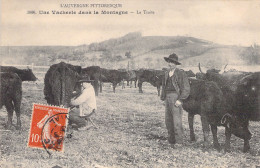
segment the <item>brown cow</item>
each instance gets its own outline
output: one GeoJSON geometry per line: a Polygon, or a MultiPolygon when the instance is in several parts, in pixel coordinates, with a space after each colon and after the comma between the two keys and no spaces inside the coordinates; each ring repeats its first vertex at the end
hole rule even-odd
{"type": "MultiPolygon", "coordinates": [[[[122,81],[122,80],[127,78],[127,72],[124,72],[116,70],[112,70],[101,68],[101,82],[104,83],[102,82],[112,83],[113,87],[113,91],[115,94],[115,89],[118,83],[122,81]]],[[[102,92],[102,84],[100,84],[100,92],[102,92]]]]}
{"type": "Polygon", "coordinates": [[[48,104],[56,105],[60,106],[61,105],[68,107],[69,105],[72,93],[74,91],[76,84],[77,81],[81,78],[80,73],[81,75],[81,68],[80,66],[76,66],[62,62],[60,62],[60,63],[52,65],[47,72],[44,79],[44,94],[48,104]]]}
{"type": "Polygon", "coordinates": [[[27,68],[29,69],[19,69],[15,67],[9,66],[0,66],[0,72],[8,72],[15,73],[19,76],[22,81],[36,81],[37,79],[33,73],[31,69],[27,68]]]}
{"type": "Polygon", "coordinates": [[[144,69],[146,70],[143,70],[139,71],[138,77],[138,81],[139,93],[143,93],[142,87],[142,83],[144,82],[148,82],[149,83],[155,87],[157,87],[158,95],[159,97],[160,95],[160,88],[162,85],[162,79],[164,75],[164,71],[160,70],[144,69]]]}
{"type": "Polygon", "coordinates": [[[8,114],[8,119],[6,127],[8,129],[10,129],[12,125],[13,112],[15,109],[17,120],[17,126],[16,128],[20,130],[21,129],[20,110],[21,103],[22,97],[22,82],[18,75],[15,73],[0,73],[0,84],[1,82],[0,91],[0,108],[2,108],[2,106],[5,106],[7,110],[8,114]]]}

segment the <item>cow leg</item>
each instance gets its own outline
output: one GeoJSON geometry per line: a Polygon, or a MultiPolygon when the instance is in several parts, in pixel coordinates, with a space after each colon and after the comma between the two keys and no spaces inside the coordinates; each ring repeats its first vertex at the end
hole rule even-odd
{"type": "Polygon", "coordinates": [[[225,142],[225,152],[230,152],[231,149],[230,144],[231,132],[230,128],[226,127],[225,128],[225,139],[226,137],[225,142]]]}
{"type": "Polygon", "coordinates": [[[211,104],[213,101],[211,97],[207,97],[207,100],[205,102],[201,103],[201,111],[200,111],[202,127],[203,131],[204,139],[204,147],[209,147],[210,145],[209,138],[209,134],[210,130],[209,125],[208,114],[213,110],[211,104]]]}
{"type": "Polygon", "coordinates": [[[94,85],[95,95],[98,96],[99,82],[98,81],[94,81],[94,85]]]}
{"type": "Polygon", "coordinates": [[[245,153],[249,151],[250,149],[250,147],[249,140],[244,140],[244,145],[243,152],[245,153]]]}
{"type": "Polygon", "coordinates": [[[122,89],[126,88],[125,87],[125,84],[123,79],[122,81],[122,89]]]}
{"type": "Polygon", "coordinates": [[[204,147],[209,147],[210,146],[209,137],[209,131],[210,133],[209,124],[206,116],[201,115],[201,119],[203,132],[204,138],[204,147]]]}
{"type": "Polygon", "coordinates": [[[113,91],[115,94],[115,90],[117,83],[113,83],[113,91]]]}
{"type": "Polygon", "coordinates": [[[102,88],[103,82],[100,82],[100,93],[102,93],[102,88]]]}
{"type": "Polygon", "coordinates": [[[130,82],[130,88],[132,88],[132,79],[130,82]]]}
{"type": "Polygon", "coordinates": [[[142,88],[142,84],[139,80],[138,85],[139,89],[139,93],[143,93],[142,88]]]}
{"type": "Polygon", "coordinates": [[[8,121],[7,122],[6,129],[11,129],[12,123],[13,114],[14,108],[13,104],[11,100],[7,100],[5,106],[6,104],[6,109],[8,113],[8,121]]]}
{"type": "Polygon", "coordinates": [[[192,141],[196,141],[194,131],[193,125],[194,121],[194,114],[192,114],[188,113],[188,118],[190,133],[190,140],[192,141]]]}
{"type": "Polygon", "coordinates": [[[217,134],[217,126],[215,125],[211,125],[211,129],[213,137],[213,142],[214,148],[218,150],[219,152],[221,150],[220,145],[218,141],[217,134]]]}
{"type": "Polygon", "coordinates": [[[127,86],[129,86],[129,80],[127,80],[127,86]]]}
{"type": "Polygon", "coordinates": [[[134,82],[135,86],[136,89],[137,85],[136,87],[137,80],[136,79],[134,82]]]}
{"type": "Polygon", "coordinates": [[[21,121],[20,117],[21,111],[20,113],[21,100],[21,96],[17,96],[19,97],[15,100],[14,101],[14,106],[17,119],[17,125],[16,129],[19,130],[21,129],[21,121]]]}
{"type": "Polygon", "coordinates": [[[158,96],[160,96],[160,86],[157,86],[158,96]]]}

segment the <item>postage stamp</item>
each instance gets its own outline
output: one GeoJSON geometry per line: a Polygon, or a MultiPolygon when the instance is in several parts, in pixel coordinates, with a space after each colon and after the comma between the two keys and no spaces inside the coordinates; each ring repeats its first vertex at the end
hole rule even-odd
{"type": "Polygon", "coordinates": [[[68,114],[68,110],[69,109],[60,107],[47,105],[37,104],[33,104],[33,109],[32,113],[31,124],[28,141],[28,147],[40,148],[45,149],[49,154],[49,150],[59,151],[63,151],[63,144],[66,131],[67,122],[68,114]]]}

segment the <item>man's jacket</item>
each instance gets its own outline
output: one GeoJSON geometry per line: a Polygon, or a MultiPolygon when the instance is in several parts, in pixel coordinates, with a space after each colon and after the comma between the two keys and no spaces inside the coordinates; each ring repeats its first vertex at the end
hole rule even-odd
{"type": "MultiPolygon", "coordinates": [[[[186,99],[189,96],[190,92],[190,85],[187,77],[185,72],[184,71],[177,68],[176,68],[173,75],[169,78],[172,80],[172,83],[176,91],[179,96],[178,95],[178,100],[186,99]]],[[[167,70],[163,78],[162,85],[161,100],[165,100],[166,96],[165,88],[167,80],[169,77],[169,70],[167,70]]]]}
{"type": "Polygon", "coordinates": [[[87,83],[85,83],[83,84],[84,88],[81,93],[78,97],[74,98],[71,99],[71,105],[77,106],[78,105],[79,105],[80,111],[80,116],[86,116],[91,113],[95,108],[95,110],[97,109],[96,102],[95,92],[94,89],[91,84],[87,83]]]}

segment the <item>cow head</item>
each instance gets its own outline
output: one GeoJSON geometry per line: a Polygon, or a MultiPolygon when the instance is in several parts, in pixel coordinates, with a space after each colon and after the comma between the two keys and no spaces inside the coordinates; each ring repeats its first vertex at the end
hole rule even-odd
{"type": "Polygon", "coordinates": [[[197,73],[196,72],[196,77],[197,79],[206,80],[211,80],[208,78],[212,78],[212,76],[214,76],[218,75],[221,70],[213,69],[215,68],[207,70],[206,74],[205,72],[202,72],[200,65],[200,63],[198,64],[199,70],[201,72],[197,73]]]}
{"type": "Polygon", "coordinates": [[[185,72],[187,76],[188,77],[195,77],[195,75],[193,71],[191,70],[187,71],[185,71],[185,72]]]}
{"type": "Polygon", "coordinates": [[[23,72],[19,74],[20,77],[22,81],[36,81],[37,79],[35,75],[33,73],[31,69],[28,68],[21,71],[23,72]]]}
{"type": "Polygon", "coordinates": [[[200,72],[196,73],[195,77],[198,79],[203,80],[205,80],[206,76],[205,78],[206,73],[202,72],[200,65],[200,64],[199,62],[198,67],[200,72]]]}
{"type": "Polygon", "coordinates": [[[232,90],[233,91],[237,88],[232,88],[232,86],[228,81],[228,79],[227,79],[221,74],[220,73],[221,70],[213,69],[208,69],[206,73],[202,72],[201,68],[200,67],[200,63],[199,66],[200,73],[197,73],[196,76],[197,79],[205,80],[209,81],[213,81],[217,83],[221,89],[221,90],[226,92],[227,90],[228,92],[232,90]]]}
{"type": "Polygon", "coordinates": [[[204,80],[205,78],[205,74],[203,73],[199,72],[195,74],[196,79],[204,80]]]}
{"type": "Polygon", "coordinates": [[[259,105],[260,95],[260,72],[256,72],[254,73],[249,75],[241,79],[239,85],[238,85],[236,94],[237,104],[238,110],[247,114],[250,120],[260,121],[260,109],[259,105]]]}
{"type": "Polygon", "coordinates": [[[252,135],[248,128],[249,122],[248,118],[244,115],[232,115],[228,113],[227,113],[222,117],[221,122],[224,125],[229,129],[230,129],[231,133],[240,138],[246,140],[250,140],[252,136],[252,135]]]}

